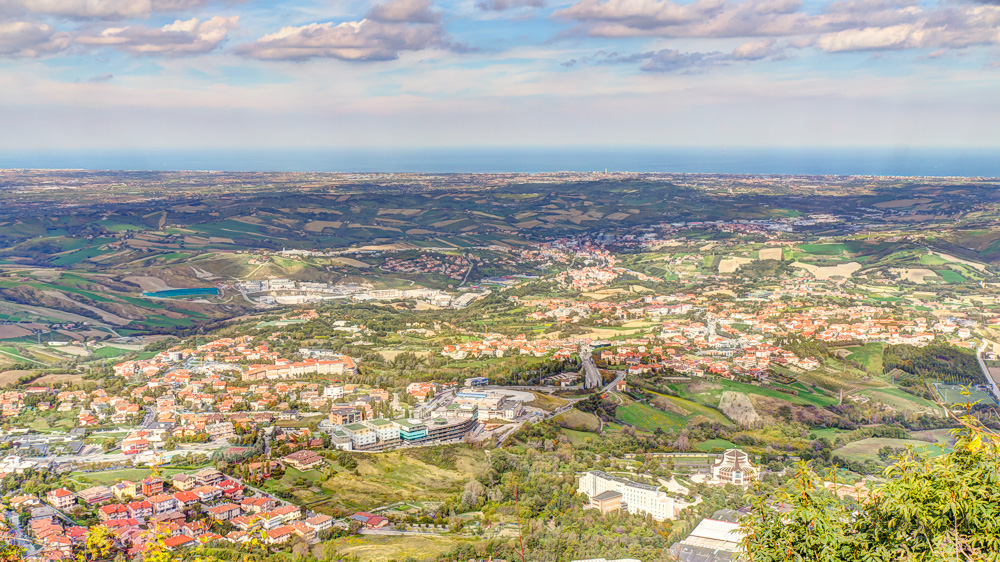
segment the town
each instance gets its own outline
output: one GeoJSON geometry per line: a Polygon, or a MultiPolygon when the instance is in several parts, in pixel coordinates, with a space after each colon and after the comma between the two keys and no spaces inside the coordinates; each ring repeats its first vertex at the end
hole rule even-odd
{"type": "Polygon", "coordinates": [[[27,560],[196,559],[291,559],[316,562],[623,561],[723,562],[743,559],[748,525],[796,514],[788,493],[804,481],[844,513],[859,512],[898,481],[888,469],[909,453],[929,463],[953,458],[962,427],[1000,428],[1000,278],[996,181],[986,179],[783,177],[659,174],[420,175],[283,177],[283,189],[240,187],[277,181],[268,174],[68,174],[2,171],[0,175],[19,188],[4,216],[37,229],[0,227],[0,497],[5,508],[4,537],[27,560]],[[111,190],[100,205],[61,207],[74,221],[56,224],[45,214],[67,194],[95,193],[126,180],[132,191],[111,190]],[[202,196],[207,184],[231,187],[224,199],[202,196]],[[184,188],[164,197],[162,182],[183,180],[184,188]],[[94,554],[95,543],[115,555],[94,554]]]}

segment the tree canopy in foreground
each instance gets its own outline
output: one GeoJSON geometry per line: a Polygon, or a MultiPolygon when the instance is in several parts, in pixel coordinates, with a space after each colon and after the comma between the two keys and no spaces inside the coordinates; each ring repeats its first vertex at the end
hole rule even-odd
{"type": "Polygon", "coordinates": [[[953,452],[933,458],[911,448],[886,469],[887,483],[874,491],[860,506],[852,506],[821,487],[818,475],[805,463],[800,464],[793,482],[783,497],[770,498],[786,502],[791,511],[781,513],[766,506],[769,498],[754,498],[754,513],[742,520],[744,557],[751,562],[805,561],[816,562],[994,562],[1000,560],[1000,435],[983,428],[971,417],[963,417],[961,428],[954,430],[957,440],[953,452]]]}

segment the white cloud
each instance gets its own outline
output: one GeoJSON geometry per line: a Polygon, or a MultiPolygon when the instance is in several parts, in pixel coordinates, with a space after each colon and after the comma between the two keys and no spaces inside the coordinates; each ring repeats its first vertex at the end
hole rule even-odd
{"type": "MultiPolygon", "coordinates": [[[[787,45],[794,47],[813,45],[826,52],[913,48],[962,48],[974,45],[1000,42],[1000,5],[949,4],[928,8],[919,7],[916,0],[844,0],[829,4],[822,14],[811,15],[803,12],[801,0],[700,0],[687,4],[666,0],[579,0],[576,4],[555,12],[554,17],[579,21],[579,30],[591,36],[610,38],[643,36],[673,38],[788,38],[787,45]]],[[[752,59],[751,44],[745,44],[733,52],[734,57],[752,59]]]]}
{"type": "Polygon", "coordinates": [[[736,60],[760,60],[768,57],[772,57],[780,54],[781,50],[777,45],[776,39],[766,39],[764,40],[752,40],[743,43],[734,49],[731,54],[732,58],[736,60]]]}
{"type": "Polygon", "coordinates": [[[388,2],[373,6],[367,15],[366,19],[383,22],[406,23],[419,23],[432,24],[440,21],[440,13],[432,10],[434,4],[429,0],[393,0],[388,2]]]}
{"type": "Polygon", "coordinates": [[[58,31],[49,24],[15,21],[13,22],[0,22],[0,56],[13,57],[36,57],[61,51],[67,48],[70,43],[70,36],[66,33],[58,31]]]}
{"type": "Polygon", "coordinates": [[[837,52],[918,48],[946,48],[959,49],[977,45],[1000,43],[1000,6],[966,6],[961,8],[948,8],[931,12],[916,11],[912,22],[894,25],[861,27],[823,34],[816,39],[816,46],[826,52],[837,52]]]}
{"type": "Polygon", "coordinates": [[[481,10],[490,11],[502,11],[520,8],[540,8],[545,6],[545,0],[481,0],[476,3],[476,7],[481,10]]]}
{"type": "Polygon", "coordinates": [[[158,28],[149,28],[141,26],[109,27],[94,35],[83,35],[76,37],[75,42],[85,45],[113,47],[137,55],[185,56],[207,53],[217,48],[226,37],[229,31],[237,27],[239,16],[225,17],[217,16],[203,22],[196,18],[176,21],[158,28]]]}
{"type": "Polygon", "coordinates": [[[51,16],[75,19],[91,19],[114,20],[149,17],[152,13],[174,13],[201,7],[209,4],[210,0],[0,0],[0,15],[15,15],[30,14],[51,16]]]}
{"type": "Polygon", "coordinates": [[[824,51],[831,52],[901,48],[912,44],[914,37],[918,32],[918,28],[911,24],[903,24],[894,26],[881,28],[870,27],[861,29],[852,29],[824,35],[818,38],[816,45],[824,51]]]}
{"type": "Polygon", "coordinates": [[[385,3],[374,6],[364,19],[336,24],[331,22],[285,27],[277,32],[263,36],[254,43],[241,46],[237,51],[253,58],[269,60],[306,60],[312,58],[332,58],[349,61],[375,61],[396,59],[403,51],[417,51],[440,46],[450,46],[447,34],[441,25],[439,14],[431,10],[433,4],[428,0],[391,0],[385,3]]]}

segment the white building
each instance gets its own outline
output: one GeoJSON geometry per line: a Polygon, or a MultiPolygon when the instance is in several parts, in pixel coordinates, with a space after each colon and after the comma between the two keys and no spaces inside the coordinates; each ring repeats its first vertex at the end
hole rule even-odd
{"type": "Polygon", "coordinates": [[[400,440],[400,427],[388,420],[379,418],[367,421],[362,423],[375,431],[378,442],[382,444],[397,444],[400,440]]]}
{"type": "Polygon", "coordinates": [[[661,521],[676,517],[674,500],[657,487],[631,481],[624,478],[615,477],[601,471],[589,471],[580,476],[578,487],[578,493],[584,494],[591,498],[609,490],[621,494],[622,508],[633,514],[650,514],[654,520],[661,521]]]}
{"type": "Polygon", "coordinates": [[[480,419],[487,420],[492,419],[513,420],[519,417],[524,411],[523,405],[518,401],[510,400],[505,394],[491,391],[476,391],[464,390],[457,392],[454,403],[462,405],[474,405],[478,407],[480,419]]]}
{"type": "Polygon", "coordinates": [[[352,444],[354,449],[366,448],[376,444],[377,438],[377,432],[368,426],[360,423],[356,423],[347,425],[340,428],[351,438],[352,444]]]}
{"type": "Polygon", "coordinates": [[[743,535],[738,523],[708,519],[703,519],[687,538],[677,543],[670,548],[670,553],[682,562],[726,562],[739,559],[742,552],[740,545],[743,535]]]}

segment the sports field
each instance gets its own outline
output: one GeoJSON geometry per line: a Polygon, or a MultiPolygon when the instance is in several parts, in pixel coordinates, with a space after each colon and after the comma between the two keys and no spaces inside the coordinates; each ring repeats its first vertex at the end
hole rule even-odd
{"type": "Polygon", "coordinates": [[[960,385],[948,385],[940,383],[932,383],[933,386],[943,402],[947,404],[963,404],[967,402],[972,403],[980,402],[986,404],[996,404],[996,401],[991,397],[989,393],[972,387],[967,388],[960,385]]]}

